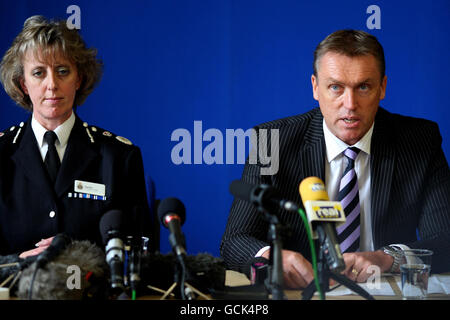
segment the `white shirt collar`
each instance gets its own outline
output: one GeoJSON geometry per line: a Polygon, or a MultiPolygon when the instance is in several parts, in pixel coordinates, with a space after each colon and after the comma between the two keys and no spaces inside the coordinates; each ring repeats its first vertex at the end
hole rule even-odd
{"type": "MultiPolygon", "coordinates": [[[[57,127],[54,131],[58,138],[58,142],[60,146],[64,147],[67,143],[72,129],[75,123],[75,116],[72,110],[71,116],[63,123],[57,127]]],[[[44,144],[44,135],[47,130],[37,121],[33,114],[32,118],[31,125],[39,146],[39,148],[42,148],[44,144]]]]}
{"type": "MultiPolygon", "coordinates": [[[[341,140],[334,135],[328,128],[324,119],[323,122],[323,127],[324,135],[326,146],[327,158],[328,162],[332,161],[340,154],[345,151],[348,147],[352,147],[341,140]]],[[[370,155],[371,140],[374,126],[374,122],[371,127],[365,135],[355,144],[353,146],[358,148],[362,151],[369,155],[370,155]]]]}

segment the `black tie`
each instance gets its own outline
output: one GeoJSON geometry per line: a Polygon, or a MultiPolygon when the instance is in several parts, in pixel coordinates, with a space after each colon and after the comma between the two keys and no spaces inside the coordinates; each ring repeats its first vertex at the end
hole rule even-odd
{"type": "Polygon", "coordinates": [[[55,183],[59,168],[60,168],[60,160],[55,146],[55,142],[57,139],[57,135],[52,131],[47,131],[44,135],[44,139],[47,143],[48,145],[48,149],[44,162],[47,168],[48,173],[50,178],[54,185],[54,183],[55,183]]]}

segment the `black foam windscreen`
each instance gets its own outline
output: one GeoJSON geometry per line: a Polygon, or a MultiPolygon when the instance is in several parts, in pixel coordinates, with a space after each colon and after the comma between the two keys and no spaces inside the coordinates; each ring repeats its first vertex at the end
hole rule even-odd
{"type": "Polygon", "coordinates": [[[36,260],[38,256],[31,256],[24,259],[20,258],[18,254],[10,254],[12,255],[0,256],[0,265],[4,265],[7,264],[11,266],[0,267],[0,283],[6,280],[10,275],[15,274],[21,270],[25,269],[30,265],[36,260]]]}
{"type": "MultiPolygon", "coordinates": [[[[222,290],[225,285],[225,278],[226,268],[224,263],[221,258],[214,257],[206,253],[200,253],[196,255],[187,255],[185,261],[187,273],[185,281],[199,290],[204,293],[208,293],[212,290],[222,290]]],[[[143,256],[141,262],[141,285],[145,286],[150,285],[161,289],[166,290],[177,280],[177,258],[171,253],[168,254],[152,253],[143,256]]],[[[155,292],[149,292],[149,294],[155,294],[155,292]]]]}
{"type": "Polygon", "coordinates": [[[185,221],[186,217],[186,212],[184,204],[178,199],[176,198],[170,197],[162,200],[158,206],[158,216],[162,224],[165,225],[164,220],[165,215],[170,214],[175,214],[179,216],[180,218],[180,225],[183,225],[185,221]]]}
{"type": "Polygon", "coordinates": [[[235,180],[233,181],[232,181],[229,187],[229,190],[231,194],[238,198],[243,200],[250,201],[251,196],[255,186],[252,185],[244,182],[240,180],[235,180]]]}
{"type": "Polygon", "coordinates": [[[38,255],[37,260],[38,267],[42,267],[43,266],[50,261],[60,254],[72,241],[72,239],[67,235],[63,233],[59,233],[61,234],[57,234],[52,240],[51,243],[43,252],[38,255]]]}
{"type": "Polygon", "coordinates": [[[230,185],[229,189],[231,194],[237,198],[242,200],[247,201],[252,203],[260,209],[266,210],[270,212],[275,212],[279,209],[280,203],[280,197],[277,190],[273,187],[269,185],[265,184],[253,185],[240,180],[234,180],[230,185]]]}
{"type": "Polygon", "coordinates": [[[104,244],[106,244],[108,241],[110,237],[109,232],[112,231],[118,231],[122,230],[123,226],[123,216],[122,211],[118,210],[111,210],[107,212],[102,216],[99,226],[102,238],[104,244]]]}

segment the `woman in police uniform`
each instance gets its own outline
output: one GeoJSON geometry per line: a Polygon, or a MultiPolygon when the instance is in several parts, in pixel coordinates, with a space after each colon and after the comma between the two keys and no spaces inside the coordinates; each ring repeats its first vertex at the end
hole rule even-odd
{"type": "Polygon", "coordinates": [[[74,108],[82,104],[101,78],[101,64],[97,59],[95,50],[87,48],[77,30],[68,30],[65,21],[48,21],[41,16],[32,16],[25,21],[23,29],[3,57],[0,67],[0,79],[8,95],[18,104],[32,113],[29,119],[0,133],[0,255],[18,253],[22,257],[39,253],[49,245],[53,236],[63,232],[75,239],[84,239],[101,244],[99,225],[100,217],[111,209],[123,210],[125,234],[145,233],[151,230],[141,152],[127,139],[83,122],[75,113],[74,108]]]}

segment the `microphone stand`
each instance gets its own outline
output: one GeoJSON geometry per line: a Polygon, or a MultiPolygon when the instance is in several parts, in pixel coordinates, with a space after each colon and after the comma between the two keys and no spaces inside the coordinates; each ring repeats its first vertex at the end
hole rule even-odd
{"type": "Polygon", "coordinates": [[[184,279],[183,273],[184,271],[182,267],[181,269],[179,263],[176,263],[175,265],[174,280],[173,284],[170,286],[168,290],[166,290],[160,300],[165,300],[169,295],[173,295],[172,292],[176,287],[180,287],[180,291],[182,300],[185,300],[185,297],[181,288],[184,286],[184,279]],[[181,285],[180,281],[182,281],[183,285],[181,285]]]}
{"type": "Polygon", "coordinates": [[[266,219],[269,223],[268,238],[270,242],[270,247],[268,273],[267,279],[265,280],[265,284],[269,291],[272,295],[272,300],[285,300],[283,285],[282,253],[282,243],[280,235],[280,223],[277,216],[269,214],[268,212],[264,210],[264,215],[266,219]]]}
{"type": "MultiPolygon", "coordinates": [[[[268,274],[265,282],[265,286],[272,295],[272,300],[284,300],[285,298],[283,288],[283,277],[282,254],[282,242],[280,234],[281,224],[277,216],[268,211],[275,210],[282,204],[277,201],[273,202],[274,196],[277,196],[276,192],[270,185],[260,185],[258,190],[251,191],[250,202],[254,204],[259,212],[263,214],[265,220],[269,223],[268,238],[270,242],[270,250],[269,257],[268,274]]],[[[283,203],[284,209],[289,209],[289,205],[286,207],[283,203]]]]}
{"type": "MultiPolygon", "coordinates": [[[[353,291],[364,298],[368,300],[376,300],[367,291],[357,284],[343,275],[334,272],[330,270],[329,265],[326,258],[326,250],[324,245],[326,236],[325,232],[318,232],[320,245],[317,266],[318,271],[319,285],[323,294],[325,299],[325,293],[330,291],[329,284],[330,278],[341,284],[353,291]]],[[[302,292],[302,300],[310,300],[317,289],[313,280],[302,292]]]]}
{"type": "MultiPolygon", "coordinates": [[[[168,290],[164,292],[164,293],[160,300],[165,300],[169,295],[173,295],[172,290],[173,292],[176,288],[180,288],[180,295],[182,300],[194,300],[195,298],[194,293],[203,298],[207,300],[212,300],[210,298],[189,283],[185,281],[187,277],[188,271],[185,260],[184,259],[184,255],[181,256],[177,256],[177,261],[175,265],[174,282],[168,290]],[[185,289],[188,288],[188,290],[185,289]]],[[[150,289],[156,289],[155,287],[150,289]]]]}

